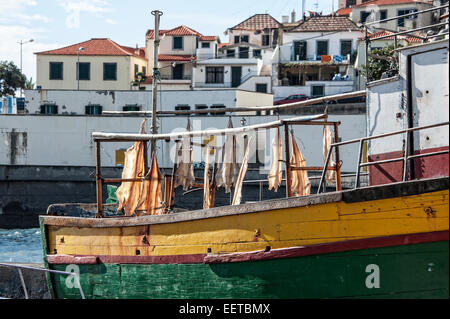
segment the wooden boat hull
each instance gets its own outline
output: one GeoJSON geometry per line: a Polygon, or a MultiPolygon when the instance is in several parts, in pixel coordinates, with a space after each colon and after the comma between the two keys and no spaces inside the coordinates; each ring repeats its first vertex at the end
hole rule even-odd
{"type": "MultiPolygon", "coordinates": [[[[96,298],[285,298],[448,297],[448,178],[403,183],[301,198],[290,199],[163,216],[95,219],[47,216],[41,218],[45,263],[50,269],[67,270],[67,266],[76,265],[80,271],[81,283],[87,297],[96,298]],[[366,281],[377,270],[369,267],[378,267],[380,287],[367,288],[366,281]]],[[[80,298],[78,290],[67,284],[65,276],[52,275],[48,277],[49,288],[56,298],[80,298]]]]}

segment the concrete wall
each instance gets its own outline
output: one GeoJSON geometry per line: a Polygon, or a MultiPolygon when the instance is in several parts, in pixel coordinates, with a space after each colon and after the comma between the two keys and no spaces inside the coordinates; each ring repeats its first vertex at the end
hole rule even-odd
{"type": "Polygon", "coordinates": [[[305,86],[273,86],[274,101],[275,100],[283,99],[291,95],[300,94],[304,94],[308,96],[312,96],[312,85],[325,85],[325,96],[338,94],[345,93],[353,91],[354,81],[307,81],[305,86]]]}
{"type": "MultiPolygon", "coordinates": [[[[50,91],[25,90],[26,104],[26,108],[30,114],[40,114],[40,104],[49,102],[58,104],[59,114],[85,114],[85,106],[89,104],[98,104],[102,105],[104,111],[122,111],[124,106],[129,105],[137,105],[141,106],[141,110],[151,110],[152,100],[152,93],[149,91],[64,91],[62,90],[50,91]]],[[[224,105],[228,108],[233,108],[237,105],[244,106],[263,106],[271,105],[273,101],[272,95],[262,94],[263,98],[264,104],[258,104],[253,100],[242,100],[235,95],[240,91],[236,89],[200,90],[196,91],[190,90],[175,91],[177,84],[174,84],[173,91],[158,91],[158,109],[166,111],[174,111],[176,106],[180,104],[185,104],[191,106],[191,109],[195,109],[195,104],[203,104],[210,107],[214,104],[224,105]]]]}
{"type": "MultiPolygon", "coordinates": [[[[90,56],[80,55],[80,63],[87,62],[91,63],[90,68],[90,80],[79,80],[80,90],[130,90],[130,82],[134,80],[134,66],[136,63],[139,67],[139,72],[142,72],[144,66],[148,69],[146,60],[134,57],[117,56],[90,56]],[[103,81],[103,63],[117,63],[117,81],[103,81]]],[[[78,84],[76,74],[77,56],[51,55],[37,55],[37,75],[36,86],[40,86],[44,89],[63,90],[77,90],[78,84]],[[49,62],[63,62],[63,80],[50,80],[49,75],[50,69],[49,62]]]]}
{"type": "MultiPolygon", "coordinates": [[[[95,166],[95,148],[92,139],[92,132],[108,132],[137,133],[143,117],[67,116],[39,116],[1,115],[0,120],[0,165],[64,166],[95,166]]],[[[317,167],[323,163],[322,144],[322,129],[316,126],[295,126],[294,131],[301,142],[300,147],[308,163],[317,167]]],[[[331,115],[329,119],[341,121],[340,134],[344,140],[365,136],[365,114],[357,114],[353,115],[331,115]]],[[[228,117],[218,116],[203,117],[197,116],[191,118],[191,130],[202,130],[214,128],[226,128],[228,124],[228,117]]],[[[128,149],[133,143],[102,143],[102,165],[108,167],[116,167],[116,151],[128,149]]],[[[260,162],[270,168],[270,158],[271,146],[274,130],[270,130],[254,135],[259,144],[266,146],[257,150],[260,162]]],[[[165,133],[184,131],[187,121],[185,117],[160,117],[159,122],[160,132],[165,133]]],[[[173,164],[174,142],[159,141],[158,146],[158,159],[160,167],[171,168],[173,164]]],[[[235,116],[233,119],[234,127],[241,127],[241,119],[245,119],[245,125],[259,124],[277,120],[276,116],[235,116]]],[[[344,170],[354,171],[355,153],[349,152],[343,152],[344,170]]],[[[194,150],[194,160],[198,163],[202,162],[202,149],[194,150]]],[[[256,156],[256,150],[252,145],[251,150],[251,162],[256,156]]],[[[239,136],[238,143],[243,148],[243,136],[239,136]]],[[[217,146],[224,142],[222,137],[217,137],[217,146]]],[[[192,139],[200,144],[204,140],[199,137],[192,139]]],[[[253,99],[252,94],[245,94],[247,99],[253,99]]]]}

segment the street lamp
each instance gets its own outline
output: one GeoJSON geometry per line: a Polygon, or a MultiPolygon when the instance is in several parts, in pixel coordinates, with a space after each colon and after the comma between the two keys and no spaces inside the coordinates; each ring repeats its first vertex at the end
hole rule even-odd
{"type": "Polygon", "coordinates": [[[77,73],[78,87],[77,87],[79,91],[79,80],[80,82],[79,75],[79,56],[80,52],[85,50],[85,48],[83,47],[79,47],[77,51],[77,57],[78,61],[77,64],[77,73]]]}
{"type": "MultiPolygon", "coordinates": [[[[22,41],[18,42],[20,45],[20,71],[22,74],[22,48],[23,44],[29,43],[34,41],[35,40],[31,39],[27,41],[22,41]]],[[[22,98],[23,91],[24,90],[20,89],[20,94],[22,98]]]]}

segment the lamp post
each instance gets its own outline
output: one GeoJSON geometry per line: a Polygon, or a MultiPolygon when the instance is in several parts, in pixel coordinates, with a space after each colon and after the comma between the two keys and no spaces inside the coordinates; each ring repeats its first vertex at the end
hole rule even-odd
{"type": "Polygon", "coordinates": [[[79,56],[80,52],[85,50],[85,48],[83,47],[79,47],[77,51],[77,73],[76,71],[77,75],[77,90],[81,89],[79,87],[80,80],[79,77],[79,56]]]}
{"type": "MultiPolygon", "coordinates": [[[[31,39],[27,41],[22,41],[18,42],[20,45],[20,72],[23,73],[22,68],[22,48],[23,44],[29,43],[34,41],[35,40],[31,39]]],[[[20,94],[22,98],[23,93],[23,89],[20,89],[20,94]]]]}

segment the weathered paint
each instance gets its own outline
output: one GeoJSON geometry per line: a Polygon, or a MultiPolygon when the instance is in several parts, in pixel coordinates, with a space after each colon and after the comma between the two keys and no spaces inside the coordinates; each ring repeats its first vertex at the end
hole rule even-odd
{"type": "MultiPolygon", "coordinates": [[[[138,299],[151,298],[232,298],[236,299],[271,298],[448,298],[449,284],[448,241],[369,249],[320,255],[259,261],[216,264],[176,264],[142,265],[118,264],[79,265],[82,289],[87,298],[134,298],[138,299]],[[373,287],[371,278],[375,276],[374,265],[379,272],[379,288],[373,287]]],[[[80,298],[78,289],[68,288],[65,276],[52,275],[54,282],[54,292],[56,298],[80,298]]],[[[51,265],[52,269],[65,270],[67,265],[51,265]]]]}
{"type": "Polygon", "coordinates": [[[429,193],[352,203],[342,201],[291,208],[270,210],[252,213],[223,216],[167,223],[136,226],[116,226],[101,228],[47,225],[49,253],[61,255],[136,256],[137,252],[141,256],[157,256],[203,254],[209,251],[215,254],[264,250],[268,245],[273,249],[332,242],[346,240],[384,236],[448,230],[448,198],[449,194],[448,190],[429,193]]]}

